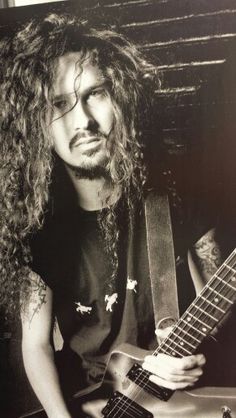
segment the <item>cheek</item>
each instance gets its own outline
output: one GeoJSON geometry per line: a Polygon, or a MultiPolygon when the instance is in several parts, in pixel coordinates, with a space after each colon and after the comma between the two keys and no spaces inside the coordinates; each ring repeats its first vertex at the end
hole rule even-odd
{"type": "Polygon", "coordinates": [[[61,156],[61,153],[65,153],[66,149],[66,144],[68,143],[67,138],[67,136],[64,131],[63,127],[59,121],[55,121],[51,126],[51,142],[52,146],[58,155],[61,156]]]}
{"type": "Polygon", "coordinates": [[[51,127],[51,136],[53,140],[53,142],[55,142],[60,139],[62,139],[60,140],[66,139],[69,134],[65,121],[61,118],[52,122],[51,127]]]}
{"type": "Polygon", "coordinates": [[[106,105],[101,107],[100,111],[99,112],[99,116],[100,124],[103,129],[106,132],[104,133],[109,133],[113,126],[114,122],[114,111],[112,106],[108,104],[106,105]]]}

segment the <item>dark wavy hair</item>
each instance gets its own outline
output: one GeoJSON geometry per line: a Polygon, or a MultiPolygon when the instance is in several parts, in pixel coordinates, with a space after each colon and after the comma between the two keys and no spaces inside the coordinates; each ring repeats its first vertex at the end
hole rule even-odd
{"type": "MultiPolygon", "coordinates": [[[[52,105],[51,100],[53,82],[55,78],[56,62],[59,57],[69,52],[80,52],[81,60],[87,56],[100,67],[108,83],[115,114],[115,145],[110,164],[111,181],[121,186],[122,194],[130,216],[137,200],[141,199],[146,177],[142,142],[149,110],[149,99],[153,93],[153,81],[159,87],[159,79],[152,67],[143,57],[136,47],[119,34],[109,30],[90,29],[89,24],[73,16],[51,14],[43,20],[33,20],[9,39],[4,40],[1,45],[1,87],[0,104],[2,112],[0,150],[1,165],[0,194],[1,215],[0,224],[1,261],[0,272],[0,301],[10,313],[19,309],[22,300],[26,301],[30,286],[30,269],[31,257],[29,237],[42,227],[49,204],[50,186],[54,165],[54,161],[49,129],[47,125],[47,116],[52,105]]],[[[119,232],[117,221],[117,207],[113,204],[100,213],[100,223],[107,245],[107,250],[112,254],[113,274],[114,280],[118,264],[117,247],[119,232]]]]}

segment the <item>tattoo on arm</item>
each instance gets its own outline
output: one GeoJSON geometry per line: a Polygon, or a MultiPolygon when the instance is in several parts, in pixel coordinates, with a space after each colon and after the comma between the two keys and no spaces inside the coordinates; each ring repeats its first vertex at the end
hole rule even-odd
{"type": "Polygon", "coordinates": [[[219,246],[214,238],[214,231],[211,230],[205,235],[195,244],[194,248],[195,256],[195,260],[202,273],[212,276],[222,263],[221,252],[219,246]]]}
{"type": "MultiPolygon", "coordinates": [[[[31,272],[30,275],[30,280],[31,282],[29,291],[29,295],[25,305],[26,309],[25,313],[27,313],[28,308],[27,307],[28,303],[30,307],[30,315],[29,322],[31,322],[35,314],[37,314],[40,310],[42,306],[42,305],[46,303],[46,293],[47,287],[45,283],[43,281],[40,276],[33,272],[31,272]]],[[[23,302],[23,307],[24,305],[24,300],[23,302]]]]}
{"type": "Polygon", "coordinates": [[[41,307],[45,302],[46,304],[46,286],[45,284],[39,276],[37,276],[37,278],[36,282],[34,282],[32,291],[37,295],[34,298],[34,305],[35,305],[33,310],[32,319],[34,315],[38,313],[41,307]]]}

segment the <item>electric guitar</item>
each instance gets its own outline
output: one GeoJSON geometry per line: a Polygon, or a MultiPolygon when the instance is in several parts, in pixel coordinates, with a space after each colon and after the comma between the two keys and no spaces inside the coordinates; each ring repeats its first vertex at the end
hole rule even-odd
{"type": "MultiPolygon", "coordinates": [[[[215,418],[236,418],[236,388],[204,388],[186,391],[173,391],[156,385],[149,380],[150,373],[144,370],[141,365],[144,358],[149,352],[127,344],[123,344],[111,355],[102,384],[102,388],[107,386],[112,389],[112,393],[107,403],[99,411],[95,408],[100,404],[95,401],[94,406],[96,412],[89,412],[96,418],[215,418]]],[[[236,300],[236,248],[217,271],[175,325],[168,336],[152,354],[156,357],[160,352],[177,357],[182,357],[194,354],[199,346],[217,325],[230,309],[236,300]]],[[[80,392],[79,396],[86,394],[80,392]]],[[[90,407],[94,407],[92,402],[90,407]]]]}

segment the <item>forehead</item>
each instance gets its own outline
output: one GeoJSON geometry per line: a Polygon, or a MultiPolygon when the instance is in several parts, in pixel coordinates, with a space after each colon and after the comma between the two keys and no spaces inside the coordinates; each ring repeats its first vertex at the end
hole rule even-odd
{"type": "Polygon", "coordinates": [[[91,88],[104,82],[105,81],[101,71],[97,65],[90,62],[89,58],[85,56],[81,60],[81,54],[77,52],[71,52],[59,57],[56,63],[56,69],[55,78],[53,86],[53,91],[54,95],[73,93],[75,90],[81,92],[91,88]]]}

